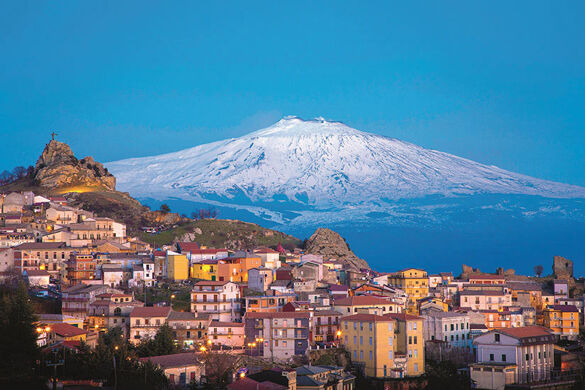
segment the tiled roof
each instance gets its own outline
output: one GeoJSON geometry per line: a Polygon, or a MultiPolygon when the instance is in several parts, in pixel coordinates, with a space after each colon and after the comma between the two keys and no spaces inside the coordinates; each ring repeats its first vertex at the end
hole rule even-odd
{"type": "Polygon", "coordinates": [[[82,329],[76,327],[67,323],[55,323],[51,325],[52,330],[58,335],[64,337],[71,337],[75,336],[84,335],[88,333],[88,332],[82,329]]]}
{"type": "Polygon", "coordinates": [[[335,299],[334,304],[336,306],[355,306],[376,305],[385,305],[393,303],[386,299],[371,296],[361,295],[360,296],[346,297],[338,299],[335,299]]]}
{"type": "Polygon", "coordinates": [[[521,339],[545,336],[552,336],[551,331],[544,327],[540,326],[524,326],[526,327],[507,328],[495,329],[494,332],[501,333],[509,336],[514,338],[521,339]]]}
{"type": "Polygon", "coordinates": [[[572,305],[562,305],[556,304],[554,305],[549,305],[548,307],[556,311],[567,312],[573,312],[578,313],[578,310],[576,306],[572,305]]]}
{"type": "Polygon", "coordinates": [[[174,311],[175,310],[171,311],[168,317],[169,322],[170,321],[191,320],[195,320],[195,313],[191,312],[186,312],[174,311]]]}
{"type": "Polygon", "coordinates": [[[309,318],[309,312],[294,311],[290,312],[249,312],[245,313],[246,318],[309,318]]]}
{"type": "Polygon", "coordinates": [[[360,314],[356,314],[340,318],[341,321],[354,321],[375,322],[388,322],[393,321],[393,319],[386,317],[373,314],[361,313],[360,314]]]}
{"type": "Polygon", "coordinates": [[[194,286],[222,286],[228,283],[230,283],[230,281],[200,281],[196,283],[195,282],[194,286]]]}
{"type": "Polygon", "coordinates": [[[213,327],[243,327],[244,325],[243,323],[233,322],[227,322],[215,321],[211,321],[208,327],[210,328],[213,327]]]}
{"type": "Polygon", "coordinates": [[[407,320],[423,320],[423,318],[418,316],[413,315],[406,313],[388,313],[383,316],[390,318],[398,320],[406,321],[407,320]]]}
{"type": "Polygon", "coordinates": [[[29,243],[24,243],[14,247],[15,250],[35,250],[42,249],[40,250],[46,249],[50,250],[51,249],[60,249],[68,247],[65,242],[31,242],[29,243]]]}
{"type": "Polygon", "coordinates": [[[180,247],[181,251],[187,252],[196,251],[200,250],[200,247],[198,243],[194,242],[179,242],[178,241],[177,246],[180,247]]]}
{"type": "Polygon", "coordinates": [[[168,317],[169,313],[170,313],[171,309],[170,307],[159,307],[155,306],[153,307],[138,307],[134,308],[130,314],[130,317],[168,317]]]}
{"type": "Polygon", "coordinates": [[[497,275],[485,274],[483,275],[473,275],[469,276],[469,280],[478,279],[488,279],[501,280],[505,280],[505,276],[503,275],[497,275]]]}

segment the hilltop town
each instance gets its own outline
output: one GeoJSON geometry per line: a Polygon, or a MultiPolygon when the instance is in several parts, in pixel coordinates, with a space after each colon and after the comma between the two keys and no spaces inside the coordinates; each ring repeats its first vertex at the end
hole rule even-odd
{"type": "Polygon", "coordinates": [[[91,157],[78,160],[67,145],[51,139],[36,165],[0,188],[0,275],[5,316],[2,348],[20,348],[26,340],[10,336],[29,329],[34,336],[28,358],[34,371],[20,370],[16,359],[12,370],[0,373],[0,384],[29,375],[63,386],[134,388],[316,389],[403,388],[469,388],[502,389],[513,384],[515,389],[576,388],[583,385],[584,279],[575,277],[571,260],[555,255],[548,273],[543,266],[535,266],[535,275],[525,276],[500,268],[489,274],[463,265],[460,276],[448,271],[432,274],[396,260],[397,269],[374,270],[351,251],[341,236],[321,227],[306,241],[240,221],[219,220],[210,212],[189,217],[171,213],[168,207],[152,212],[127,195],[115,191],[116,179],[91,157]],[[216,224],[214,232],[203,231],[197,220],[216,224]],[[243,237],[227,230],[235,225],[246,231],[243,237]],[[88,199],[102,193],[98,207],[88,199]],[[125,204],[108,203],[117,197],[125,198],[125,204]]]}

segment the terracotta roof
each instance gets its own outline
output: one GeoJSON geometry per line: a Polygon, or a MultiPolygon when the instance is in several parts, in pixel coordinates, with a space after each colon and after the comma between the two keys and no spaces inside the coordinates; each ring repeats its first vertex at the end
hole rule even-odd
{"type": "Polygon", "coordinates": [[[488,279],[505,280],[505,276],[503,275],[496,275],[487,274],[483,275],[473,275],[469,276],[468,280],[477,279],[488,279]]]}
{"type": "Polygon", "coordinates": [[[182,253],[183,251],[187,252],[196,251],[200,250],[200,247],[198,243],[194,242],[178,242],[177,245],[178,249],[179,247],[182,253]]]}
{"type": "Polygon", "coordinates": [[[383,305],[392,304],[392,302],[386,299],[371,296],[363,295],[359,295],[361,296],[346,297],[338,299],[335,299],[334,304],[336,306],[348,306],[383,305]]]}
{"type": "Polygon", "coordinates": [[[59,249],[66,248],[67,246],[65,242],[32,242],[28,243],[24,243],[14,247],[15,250],[27,250],[48,249],[59,249]]]}
{"type": "Polygon", "coordinates": [[[230,281],[200,281],[196,283],[195,282],[194,286],[222,286],[228,283],[230,283],[230,281]]]}
{"type": "Polygon", "coordinates": [[[159,307],[155,306],[153,307],[138,307],[134,308],[130,314],[130,317],[168,317],[171,310],[171,307],[159,307]]]}
{"type": "Polygon", "coordinates": [[[76,327],[67,323],[55,323],[51,325],[52,330],[58,335],[65,337],[71,337],[88,334],[88,332],[82,329],[76,327]]]}
{"type": "Polygon", "coordinates": [[[423,320],[423,318],[418,316],[413,315],[406,313],[388,313],[383,316],[390,318],[403,321],[412,320],[423,320]]]}
{"type": "Polygon", "coordinates": [[[166,251],[157,250],[156,249],[153,253],[154,256],[161,257],[165,257],[166,255],[166,251]]]}
{"type": "Polygon", "coordinates": [[[553,305],[549,305],[548,308],[550,308],[556,311],[567,312],[574,312],[578,313],[578,310],[576,306],[574,305],[562,305],[557,304],[553,305]]]}
{"type": "Polygon", "coordinates": [[[340,318],[340,321],[346,321],[344,320],[353,321],[376,322],[389,322],[394,320],[391,318],[386,317],[373,314],[371,314],[361,313],[343,317],[340,318]]]}
{"type": "Polygon", "coordinates": [[[293,311],[289,312],[249,312],[245,313],[245,318],[309,318],[309,312],[293,311]]]}
{"type": "Polygon", "coordinates": [[[208,328],[215,327],[244,327],[244,325],[243,323],[233,322],[227,322],[213,321],[209,324],[208,328]]]}
{"type": "Polygon", "coordinates": [[[540,326],[524,326],[526,327],[507,328],[495,329],[493,332],[501,333],[517,339],[522,339],[534,337],[549,336],[553,336],[550,330],[544,327],[540,326]]]}
{"type": "Polygon", "coordinates": [[[347,292],[349,288],[345,285],[342,285],[330,284],[328,288],[329,288],[330,291],[340,291],[347,292]]]}

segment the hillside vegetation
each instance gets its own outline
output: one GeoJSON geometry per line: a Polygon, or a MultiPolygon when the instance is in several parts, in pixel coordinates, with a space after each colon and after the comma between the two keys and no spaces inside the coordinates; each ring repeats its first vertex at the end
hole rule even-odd
{"type": "Polygon", "coordinates": [[[267,229],[255,224],[235,220],[213,219],[203,219],[181,224],[175,228],[155,234],[151,234],[142,232],[139,237],[145,241],[159,247],[163,245],[168,245],[178,241],[193,241],[197,242],[201,245],[218,248],[225,248],[233,250],[242,249],[249,249],[260,246],[276,247],[280,242],[284,247],[290,249],[302,246],[302,241],[297,238],[275,230],[267,229]]]}

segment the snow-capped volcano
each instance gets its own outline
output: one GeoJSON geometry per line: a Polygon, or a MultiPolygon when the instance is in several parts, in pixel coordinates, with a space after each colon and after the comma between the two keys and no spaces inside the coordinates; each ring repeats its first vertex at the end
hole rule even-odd
{"type": "Polygon", "coordinates": [[[293,202],[321,209],[362,205],[366,203],[438,195],[451,196],[461,194],[515,194],[534,195],[551,198],[585,198],[585,188],[538,179],[478,163],[446,153],[427,149],[402,141],[353,129],[340,122],[331,122],[323,119],[305,120],[295,117],[286,117],[270,127],[239,137],[202,145],[173,153],[150,157],[129,159],[108,163],[107,167],[117,178],[119,188],[136,196],[160,199],[171,197],[199,200],[218,197],[227,200],[243,195],[252,202],[293,202]]]}

